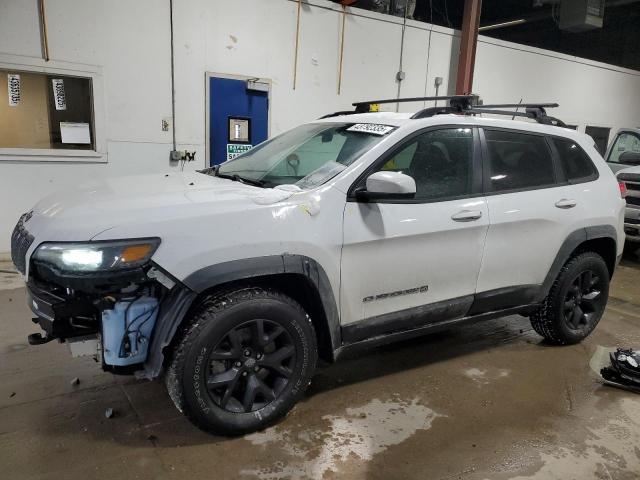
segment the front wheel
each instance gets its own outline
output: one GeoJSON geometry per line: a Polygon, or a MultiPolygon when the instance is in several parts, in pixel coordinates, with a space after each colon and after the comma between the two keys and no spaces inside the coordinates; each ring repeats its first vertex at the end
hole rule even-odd
{"type": "Polygon", "coordinates": [[[563,345],[579,343],[593,331],[603,315],[608,297],[610,276],[606,264],[601,256],[593,252],[585,252],[570,259],[561,270],[543,303],[530,317],[533,329],[551,343],[563,345]]]}
{"type": "Polygon", "coordinates": [[[315,334],[311,321],[299,304],[281,293],[267,289],[251,287],[214,295],[204,300],[189,320],[181,342],[177,346],[165,378],[168,391],[176,406],[197,426],[207,431],[227,435],[237,435],[259,430],[273,423],[286,414],[300,398],[309,384],[315,368],[317,355],[315,334]]]}

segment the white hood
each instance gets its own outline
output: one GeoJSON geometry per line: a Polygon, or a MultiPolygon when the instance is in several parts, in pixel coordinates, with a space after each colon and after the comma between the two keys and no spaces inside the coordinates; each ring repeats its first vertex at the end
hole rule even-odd
{"type": "Polygon", "coordinates": [[[283,200],[292,195],[292,191],[281,189],[265,189],[196,172],[115,177],[87,182],[74,189],[53,194],[42,199],[33,209],[33,219],[25,226],[35,237],[46,237],[47,241],[84,241],[92,239],[101,233],[114,228],[146,222],[152,223],[191,216],[213,215],[218,211],[228,212],[248,209],[283,200]]]}

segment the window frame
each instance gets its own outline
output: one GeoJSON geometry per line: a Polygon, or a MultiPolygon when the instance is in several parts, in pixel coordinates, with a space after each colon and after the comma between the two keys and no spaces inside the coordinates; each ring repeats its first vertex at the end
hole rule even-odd
{"type": "Polygon", "coordinates": [[[347,193],[347,202],[393,204],[430,204],[469,198],[475,198],[483,196],[482,174],[483,170],[480,140],[478,132],[478,126],[470,124],[443,124],[428,127],[417,130],[408,135],[388,149],[367,167],[350,186],[347,193]],[[469,194],[431,199],[418,199],[414,198],[406,199],[377,199],[363,200],[356,197],[355,191],[365,185],[366,178],[386,164],[390,159],[412,143],[415,138],[423,134],[434,131],[455,129],[468,128],[472,131],[472,149],[471,162],[472,190],[469,194]]]}
{"type": "MultiPolygon", "coordinates": [[[[483,191],[485,196],[489,196],[500,195],[553,188],[568,184],[565,177],[558,158],[553,152],[552,145],[548,138],[555,135],[501,127],[485,126],[481,126],[479,133],[481,141],[483,164],[483,191]],[[548,148],[553,167],[554,175],[554,182],[547,184],[535,186],[496,191],[492,191],[490,181],[491,177],[490,166],[490,156],[488,150],[488,146],[485,134],[485,130],[494,131],[503,131],[503,132],[542,137],[548,148]]],[[[558,136],[560,139],[565,137],[558,136]]]]}
{"type": "Polygon", "coordinates": [[[0,162],[39,163],[47,162],[84,163],[107,163],[107,156],[106,141],[104,133],[105,129],[104,88],[103,77],[100,67],[96,66],[53,60],[46,62],[41,59],[0,53],[0,69],[5,70],[35,74],[54,75],[87,78],[91,80],[92,103],[91,107],[93,126],[94,148],[85,150],[69,149],[0,148],[0,162]]]}

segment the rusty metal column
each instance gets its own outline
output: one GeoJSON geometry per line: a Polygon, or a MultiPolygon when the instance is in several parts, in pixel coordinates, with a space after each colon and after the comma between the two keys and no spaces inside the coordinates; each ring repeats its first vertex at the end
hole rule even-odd
{"type": "Polygon", "coordinates": [[[456,85],[456,94],[460,95],[472,93],[473,79],[476,49],[482,0],[465,0],[461,36],[456,85]]]}

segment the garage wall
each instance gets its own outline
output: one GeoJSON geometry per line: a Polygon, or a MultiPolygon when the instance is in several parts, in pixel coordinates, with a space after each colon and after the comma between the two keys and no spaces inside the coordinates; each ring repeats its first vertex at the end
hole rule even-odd
{"type": "MultiPolygon", "coordinates": [[[[3,0],[0,4],[0,67],[28,65],[31,70],[52,68],[93,74],[100,132],[105,139],[99,159],[45,158],[27,162],[0,154],[0,252],[9,251],[9,236],[17,218],[41,197],[53,191],[68,188],[87,178],[176,169],[169,166],[168,157],[171,146],[171,132],[161,132],[162,119],[171,116],[169,0],[101,1],[48,0],[46,4],[51,62],[41,61],[37,0],[3,0]]],[[[356,100],[395,97],[399,90],[394,76],[399,69],[403,20],[357,9],[347,10],[341,95],[337,93],[342,16],[340,6],[324,0],[311,0],[302,4],[296,90],[292,89],[297,2],[289,0],[174,0],[176,91],[176,133],[179,149],[197,150],[196,162],[187,165],[188,170],[205,165],[205,72],[254,76],[272,79],[271,135],[329,112],[346,109],[356,100]]],[[[616,128],[640,125],[640,73],[567,56],[482,37],[478,47],[474,88],[487,101],[558,101],[562,107],[555,113],[569,123],[616,128]]],[[[434,77],[445,78],[440,94],[453,93],[458,42],[455,31],[408,20],[405,30],[403,68],[407,76],[400,89],[401,96],[434,95],[434,77]]],[[[423,105],[404,105],[401,110],[415,110],[423,105]]]]}

